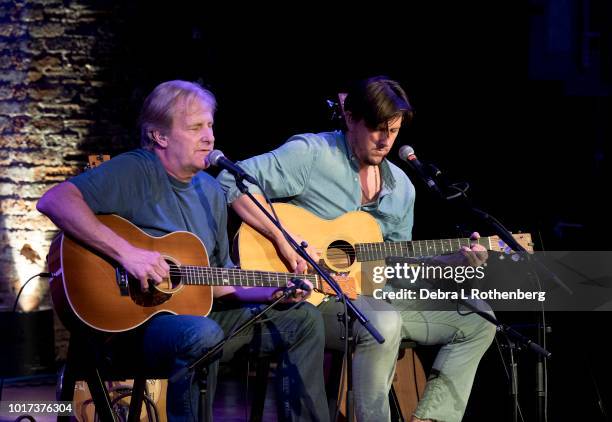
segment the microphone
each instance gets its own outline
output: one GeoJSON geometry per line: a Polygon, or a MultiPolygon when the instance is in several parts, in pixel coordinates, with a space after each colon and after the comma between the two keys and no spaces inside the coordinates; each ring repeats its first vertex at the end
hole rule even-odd
{"type": "Polygon", "coordinates": [[[421,162],[417,158],[412,147],[408,145],[405,145],[399,148],[399,158],[409,164],[413,170],[417,173],[430,189],[439,194],[441,194],[441,192],[435,181],[431,178],[421,162]]]}
{"type": "Polygon", "coordinates": [[[290,296],[296,297],[296,293],[298,289],[305,291],[310,291],[311,289],[310,287],[304,280],[297,277],[292,277],[291,280],[292,286],[287,285],[282,289],[284,297],[288,298],[290,296]]]}
{"type": "Polygon", "coordinates": [[[304,291],[310,291],[311,287],[302,279],[298,276],[296,277],[292,277],[291,280],[292,283],[296,289],[300,289],[304,291]]]}
{"type": "Polygon", "coordinates": [[[205,160],[208,165],[217,166],[230,172],[236,179],[241,180],[245,180],[258,186],[258,183],[253,177],[248,174],[240,167],[230,160],[225,157],[223,153],[219,150],[212,150],[207,156],[205,160]]]}

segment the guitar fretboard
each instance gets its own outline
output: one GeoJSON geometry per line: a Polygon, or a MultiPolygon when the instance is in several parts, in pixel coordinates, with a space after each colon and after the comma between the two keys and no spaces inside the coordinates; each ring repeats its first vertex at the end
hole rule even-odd
{"type": "Polygon", "coordinates": [[[316,275],[308,274],[299,274],[276,272],[255,271],[229,268],[190,266],[171,267],[171,275],[180,275],[182,283],[190,285],[229,286],[258,287],[274,287],[278,288],[286,286],[289,281],[293,278],[305,279],[311,282],[316,290],[321,288],[321,283],[316,275]]]}
{"type": "MultiPolygon", "coordinates": [[[[391,256],[410,257],[429,257],[454,252],[460,249],[461,246],[469,246],[474,241],[468,238],[459,238],[457,239],[445,239],[414,241],[381,242],[371,243],[357,243],[355,246],[356,259],[360,262],[381,260],[391,256]]],[[[490,237],[481,237],[476,242],[490,250],[490,237]]]]}

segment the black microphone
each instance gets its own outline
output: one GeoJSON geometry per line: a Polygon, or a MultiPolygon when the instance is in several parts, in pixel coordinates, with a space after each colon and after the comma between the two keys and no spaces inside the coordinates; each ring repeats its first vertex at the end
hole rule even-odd
{"type": "Polygon", "coordinates": [[[296,276],[291,278],[291,281],[296,289],[300,289],[306,291],[310,291],[311,287],[304,281],[305,280],[298,277],[300,276],[296,276]]]}
{"type": "Polygon", "coordinates": [[[439,194],[441,194],[441,192],[435,181],[431,178],[421,162],[417,158],[412,147],[408,145],[405,145],[399,148],[399,158],[404,161],[408,163],[413,169],[417,173],[430,189],[439,194]]]}
{"type": "Polygon", "coordinates": [[[302,279],[301,279],[296,276],[291,278],[291,286],[287,285],[282,289],[283,293],[283,296],[287,297],[291,296],[296,297],[296,293],[298,289],[305,291],[310,291],[311,287],[302,279]]]}
{"type": "Polygon", "coordinates": [[[240,167],[233,162],[226,158],[223,153],[219,150],[212,150],[207,156],[205,160],[208,165],[217,166],[230,172],[237,179],[241,180],[245,180],[256,185],[259,183],[252,177],[248,174],[240,167]]]}

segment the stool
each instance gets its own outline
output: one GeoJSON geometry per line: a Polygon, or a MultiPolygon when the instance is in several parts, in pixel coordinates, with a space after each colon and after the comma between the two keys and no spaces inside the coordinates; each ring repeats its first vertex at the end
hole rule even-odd
{"type": "MultiPolygon", "coordinates": [[[[403,340],[400,344],[395,374],[389,396],[392,421],[409,421],[412,414],[416,408],[425,388],[426,380],[424,369],[414,349],[418,344],[410,340],[403,340]]],[[[330,357],[331,361],[327,366],[326,376],[328,389],[327,393],[330,409],[334,409],[340,386],[340,375],[343,364],[342,359],[344,354],[332,350],[331,357],[326,353],[326,358],[330,357]]],[[[343,420],[346,413],[346,397],[344,393],[340,402],[340,415],[339,420],[343,420]]],[[[342,391],[346,393],[346,372],[342,381],[342,391]]]]}
{"type": "Polygon", "coordinates": [[[410,340],[401,340],[395,374],[389,397],[392,416],[392,420],[405,421],[409,421],[418,404],[418,403],[424,392],[426,381],[425,373],[419,358],[414,349],[418,344],[410,340]]]}
{"type": "MultiPolygon", "coordinates": [[[[264,356],[256,359],[255,364],[255,379],[254,383],[255,387],[251,407],[250,418],[250,422],[262,422],[263,418],[264,408],[267,390],[267,383],[272,361],[272,356],[264,356]]],[[[249,372],[250,368],[247,368],[247,374],[250,375],[249,372]]],[[[246,366],[250,366],[250,362],[249,364],[246,366]]]]}
{"type": "MultiPolygon", "coordinates": [[[[134,379],[132,388],[129,411],[128,422],[135,422],[140,420],[142,404],[144,399],[147,379],[156,379],[167,378],[169,374],[149,373],[145,374],[138,368],[121,368],[103,358],[93,344],[86,340],[73,335],[70,340],[66,364],[58,379],[57,400],[73,402],[76,380],[83,380],[87,382],[96,411],[102,421],[118,421],[117,416],[113,411],[109,393],[104,381],[134,379]]],[[[70,421],[70,416],[60,416],[57,421],[70,421]]]]}
{"type": "MultiPolygon", "coordinates": [[[[74,402],[74,393],[76,381],[81,379],[86,381],[90,391],[92,400],[100,420],[107,421],[117,421],[117,416],[112,408],[111,396],[105,382],[130,379],[134,379],[131,394],[128,421],[132,422],[139,421],[143,402],[146,397],[146,380],[167,378],[169,374],[159,373],[144,373],[136,368],[120,368],[96,354],[92,349],[92,345],[83,340],[76,340],[74,335],[70,340],[67,361],[59,378],[57,396],[58,400],[74,402]]],[[[259,422],[263,420],[267,380],[272,361],[272,356],[265,356],[254,359],[254,355],[249,353],[245,357],[247,375],[249,374],[251,364],[254,360],[255,377],[252,404],[251,403],[250,421],[259,422]]],[[[160,402],[163,407],[159,409],[159,414],[155,412],[155,421],[165,421],[165,396],[160,398],[160,402]]],[[[58,421],[69,421],[70,417],[59,417],[58,421]]],[[[161,393],[165,395],[165,389],[162,385],[161,393]]],[[[147,410],[150,416],[152,411],[148,406],[147,410]]]]}
{"type": "MultiPolygon", "coordinates": [[[[268,385],[268,380],[272,371],[276,368],[276,357],[270,354],[260,354],[246,346],[228,360],[221,360],[217,383],[220,389],[224,379],[224,375],[239,380],[239,388],[248,387],[246,391],[247,397],[245,405],[250,414],[249,419],[252,422],[260,422],[264,420],[264,414],[268,385]],[[244,378],[245,374],[247,379],[244,378]]],[[[235,404],[234,402],[225,402],[226,397],[221,395],[217,391],[215,402],[215,407],[224,406],[231,406],[235,404]]]]}

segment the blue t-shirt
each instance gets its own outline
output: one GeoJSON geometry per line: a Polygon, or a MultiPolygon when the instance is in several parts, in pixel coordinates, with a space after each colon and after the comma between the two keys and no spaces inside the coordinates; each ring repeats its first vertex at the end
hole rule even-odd
{"type": "Polygon", "coordinates": [[[202,171],[197,173],[190,182],[181,182],[169,175],[154,152],[138,149],[120,155],[101,165],[68,180],[79,189],[89,207],[97,214],[116,214],[128,220],[152,236],[159,236],[176,231],[188,231],[198,236],[207,249],[210,265],[215,267],[232,266],[229,254],[227,232],[227,208],[224,194],[218,183],[213,177],[202,171]]]}

